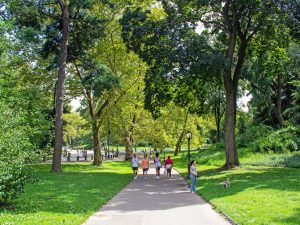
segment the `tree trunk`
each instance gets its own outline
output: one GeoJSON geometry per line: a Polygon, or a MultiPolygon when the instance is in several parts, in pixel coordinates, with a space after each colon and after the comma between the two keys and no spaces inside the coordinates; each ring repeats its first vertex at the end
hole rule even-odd
{"type": "Polygon", "coordinates": [[[217,118],[216,121],[217,134],[216,135],[216,142],[220,142],[220,118],[217,118]]]}
{"type": "Polygon", "coordinates": [[[277,77],[276,92],[276,101],[274,105],[274,112],[279,125],[281,126],[279,127],[283,127],[282,109],[282,77],[279,73],[277,77]]]}
{"type": "Polygon", "coordinates": [[[183,125],[183,129],[179,137],[178,138],[175,149],[174,153],[174,157],[175,156],[179,154],[177,153],[181,151],[181,145],[184,134],[186,130],[186,125],[188,117],[188,112],[187,110],[185,117],[184,123],[183,125]]]}
{"type": "Polygon", "coordinates": [[[234,90],[230,88],[226,88],[226,102],[225,117],[224,138],[225,143],[226,159],[226,167],[227,169],[232,168],[235,166],[235,156],[234,156],[237,150],[236,151],[235,144],[235,103],[234,90]]]}
{"type": "Polygon", "coordinates": [[[69,31],[69,20],[68,9],[65,0],[60,0],[58,1],[62,11],[62,37],[60,54],[59,63],[58,80],[56,90],[56,97],[55,112],[56,110],[55,119],[55,143],[53,155],[52,172],[61,172],[61,158],[63,139],[63,118],[62,120],[63,112],[63,105],[64,89],[65,73],[67,57],[67,50],[69,31]]]}
{"type": "MultiPolygon", "coordinates": [[[[132,119],[132,123],[129,129],[126,131],[125,136],[126,145],[125,154],[125,160],[131,160],[133,157],[133,133],[135,125],[137,120],[137,116],[136,112],[135,112],[132,119]]],[[[135,104],[135,110],[137,110],[138,106],[139,105],[135,104]]],[[[137,96],[137,100],[139,97],[140,96],[137,96]]]]}
{"type": "Polygon", "coordinates": [[[94,158],[93,165],[100,166],[98,165],[102,165],[102,160],[100,144],[99,139],[99,126],[97,122],[96,118],[92,118],[92,128],[93,134],[94,152],[94,158]]]}
{"type": "Polygon", "coordinates": [[[133,156],[133,140],[132,133],[129,131],[127,131],[125,135],[126,146],[125,155],[125,160],[131,160],[133,156]]]}
{"type": "Polygon", "coordinates": [[[174,154],[174,156],[177,156],[180,148],[181,144],[185,131],[186,130],[183,130],[178,138],[178,139],[176,143],[174,154]]]}

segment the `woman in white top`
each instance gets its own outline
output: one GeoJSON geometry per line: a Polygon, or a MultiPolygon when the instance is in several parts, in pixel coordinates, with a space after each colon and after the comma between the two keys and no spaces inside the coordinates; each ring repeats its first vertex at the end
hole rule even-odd
{"type": "Polygon", "coordinates": [[[138,164],[138,157],[137,159],[136,154],[134,154],[132,160],[132,167],[134,178],[135,180],[137,178],[138,164]]]}
{"type": "Polygon", "coordinates": [[[156,157],[154,158],[154,162],[156,170],[156,179],[159,179],[160,177],[160,172],[161,164],[159,156],[159,153],[156,153],[156,157]]]}

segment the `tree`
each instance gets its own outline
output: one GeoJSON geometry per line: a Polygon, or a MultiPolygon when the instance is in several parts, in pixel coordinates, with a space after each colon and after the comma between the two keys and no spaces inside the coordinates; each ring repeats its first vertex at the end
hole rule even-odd
{"type": "Polygon", "coordinates": [[[94,145],[94,165],[101,165],[102,163],[100,144],[99,137],[99,131],[100,127],[103,122],[103,115],[107,106],[114,103],[111,97],[112,89],[119,86],[119,81],[118,79],[107,66],[96,63],[91,67],[85,63],[81,65],[76,65],[76,71],[82,85],[83,86],[82,91],[83,95],[84,95],[88,105],[88,110],[91,118],[92,130],[94,145]]]}
{"type": "Polygon", "coordinates": [[[122,19],[123,31],[123,37],[129,49],[134,51],[151,66],[148,75],[149,79],[146,78],[146,87],[151,90],[149,99],[154,98],[150,101],[158,105],[164,105],[172,96],[170,92],[174,86],[176,91],[186,83],[191,88],[190,92],[198,93],[205,93],[203,86],[210,80],[207,76],[211,77],[216,76],[222,68],[226,98],[225,121],[225,133],[226,167],[229,168],[239,165],[238,154],[235,142],[236,115],[238,86],[249,43],[258,35],[260,31],[265,30],[275,22],[280,22],[280,14],[275,12],[286,13],[280,11],[277,4],[269,0],[259,1],[236,1],[232,0],[206,1],[165,1],[160,1],[164,12],[160,18],[154,18],[150,10],[146,11],[140,8],[133,10],[128,9],[122,19]],[[207,29],[200,35],[196,33],[197,23],[207,29]]]}
{"type": "Polygon", "coordinates": [[[42,85],[40,84],[46,80],[51,84],[51,76],[45,71],[36,68],[36,54],[30,54],[25,51],[19,51],[20,47],[23,43],[16,41],[11,33],[12,24],[4,22],[0,19],[0,62],[1,66],[0,71],[0,204],[7,203],[14,200],[24,190],[24,186],[28,179],[27,164],[38,160],[40,155],[38,155],[41,151],[45,151],[51,139],[46,137],[51,135],[51,130],[52,120],[45,119],[48,115],[48,110],[52,108],[51,101],[52,95],[49,95],[48,89],[46,84],[42,85]],[[27,58],[29,55],[31,60],[27,58]]]}
{"type": "Polygon", "coordinates": [[[5,4],[12,17],[16,18],[16,25],[21,31],[25,27],[26,31],[31,33],[34,36],[35,40],[38,39],[38,35],[42,34],[43,23],[49,24],[49,20],[55,23],[57,31],[61,33],[60,39],[56,40],[60,45],[59,58],[58,62],[59,66],[58,75],[58,79],[56,87],[56,99],[55,130],[55,144],[53,156],[52,172],[61,172],[61,156],[63,137],[62,117],[63,109],[64,83],[67,58],[67,48],[69,32],[69,5],[63,0],[59,0],[55,2],[47,1],[41,3],[34,1],[29,1],[18,0],[14,1],[9,1],[5,4]]]}
{"type": "Polygon", "coordinates": [[[74,147],[74,143],[73,143],[75,139],[83,136],[87,134],[86,125],[87,121],[80,116],[79,114],[73,113],[65,113],[63,117],[64,123],[64,142],[69,145],[74,147]]]}
{"type": "MultiPolygon", "coordinates": [[[[55,99],[56,103],[55,124],[55,144],[53,158],[52,171],[57,172],[61,171],[61,154],[63,139],[62,118],[63,110],[64,84],[67,64],[75,61],[86,51],[93,46],[93,42],[96,38],[100,38],[104,22],[99,17],[95,16],[95,9],[101,1],[84,0],[80,1],[70,0],[72,1],[58,0],[59,1],[48,0],[40,2],[32,0],[29,1],[19,0],[7,1],[6,6],[10,15],[16,19],[16,31],[26,31],[26,36],[31,36],[34,41],[42,42],[43,46],[41,53],[45,58],[52,57],[53,61],[49,68],[56,68],[58,65],[58,79],[56,85],[56,90],[55,99]],[[89,31],[88,35],[84,35],[85,31],[89,31]]],[[[113,4],[105,2],[113,8],[113,4]]]]}

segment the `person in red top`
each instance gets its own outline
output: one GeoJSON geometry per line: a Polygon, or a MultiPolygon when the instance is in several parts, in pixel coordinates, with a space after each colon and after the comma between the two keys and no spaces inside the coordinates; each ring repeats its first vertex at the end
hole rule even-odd
{"type": "Polygon", "coordinates": [[[165,161],[165,168],[167,171],[167,175],[170,180],[172,167],[173,166],[173,162],[170,156],[169,155],[165,161]]]}

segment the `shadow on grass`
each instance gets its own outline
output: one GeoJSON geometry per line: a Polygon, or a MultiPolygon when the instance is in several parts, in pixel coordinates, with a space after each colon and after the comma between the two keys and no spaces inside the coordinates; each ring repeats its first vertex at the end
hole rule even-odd
{"type": "MultiPolygon", "coordinates": [[[[221,199],[222,204],[228,204],[225,202],[238,201],[237,205],[241,204],[241,207],[250,207],[250,209],[252,204],[263,205],[269,209],[270,214],[277,219],[286,220],[287,222],[282,221],[278,224],[299,224],[300,217],[299,216],[299,205],[297,206],[296,201],[299,201],[300,193],[300,183],[299,176],[300,170],[291,168],[239,168],[241,169],[226,171],[228,170],[218,170],[210,169],[203,172],[204,175],[199,179],[199,187],[201,195],[209,202],[213,202],[217,199],[221,199]],[[278,208],[282,207],[283,210],[286,203],[290,211],[296,214],[292,217],[273,213],[272,204],[276,204],[274,211],[275,212],[279,213],[278,208]],[[230,178],[231,184],[230,188],[224,189],[222,187],[222,183],[228,178],[230,178]],[[233,196],[232,200],[229,200],[229,196],[233,196]],[[240,202],[244,202],[244,206],[240,202]]],[[[260,214],[259,209],[253,209],[253,214],[258,215],[260,214]]]]}
{"type": "Polygon", "coordinates": [[[288,217],[288,218],[281,219],[276,221],[278,224],[298,225],[300,224],[300,208],[298,208],[293,214],[293,215],[288,217]]]}
{"type": "Polygon", "coordinates": [[[300,192],[300,182],[298,178],[300,173],[299,169],[285,168],[252,168],[248,170],[244,171],[242,170],[230,171],[219,169],[211,169],[202,171],[203,176],[200,180],[200,185],[203,192],[210,192],[207,190],[215,189],[214,195],[209,196],[209,200],[216,198],[237,194],[237,193],[249,188],[260,189],[272,189],[292,191],[300,192]],[[229,177],[231,181],[231,187],[227,189],[222,191],[222,183],[229,177]]]}
{"type": "Polygon", "coordinates": [[[112,167],[117,166],[121,163],[112,163],[110,167],[95,167],[88,164],[79,165],[81,164],[63,165],[64,171],[63,173],[49,173],[51,165],[34,165],[30,167],[38,170],[35,179],[38,181],[27,184],[25,188],[25,192],[21,196],[14,204],[14,210],[9,212],[11,214],[25,214],[38,212],[40,211],[58,213],[67,213],[82,214],[82,215],[96,211],[99,207],[113,197],[132,180],[130,166],[128,170],[123,168],[119,173],[118,170],[112,167]]]}

